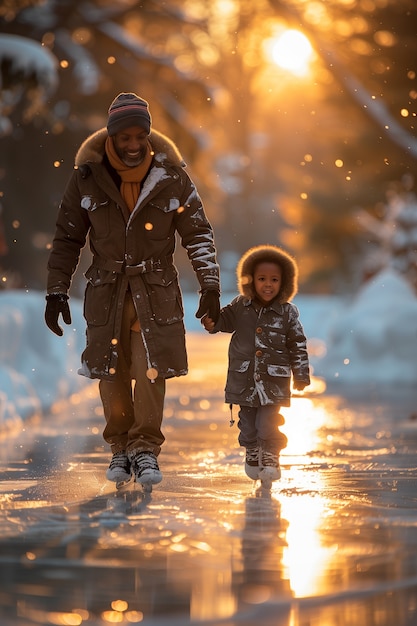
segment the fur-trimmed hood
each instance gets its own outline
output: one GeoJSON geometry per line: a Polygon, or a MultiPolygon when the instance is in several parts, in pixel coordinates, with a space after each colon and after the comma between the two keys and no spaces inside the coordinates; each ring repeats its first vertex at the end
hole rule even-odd
{"type": "Polygon", "coordinates": [[[264,262],[272,262],[278,264],[282,270],[282,284],[276,300],[281,304],[290,301],[296,294],[298,290],[298,268],[294,259],[285,251],[277,246],[267,245],[259,245],[248,250],[241,258],[237,267],[237,284],[239,293],[251,300],[255,298],[255,292],[253,286],[253,278],[255,266],[264,262]]]}
{"type": "MultiPolygon", "coordinates": [[[[102,128],[91,135],[82,143],[75,157],[75,166],[78,167],[87,163],[101,163],[103,159],[105,151],[105,142],[108,136],[107,128],[102,128]]],[[[156,130],[152,130],[149,137],[149,140],[155,153],[155,159],[160,162],[168,161],[171,165],[185,167],[185,163],[177,147],[173,141],[166,136],[156,130]]]]}

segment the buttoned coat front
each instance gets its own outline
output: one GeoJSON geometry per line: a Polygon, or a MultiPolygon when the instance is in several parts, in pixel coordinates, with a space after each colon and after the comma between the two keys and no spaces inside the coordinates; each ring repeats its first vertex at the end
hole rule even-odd
{"type": "Polygon", "coordinates": [[[261,406],[271,404],[289,407],[291,395],[291,378],[306,385],[310,385],[309,362],[305,336],[297,307],[290,302],[297,290],[297,266],[290,255],[276,246],[261,245],[248,250],[239,261],[237,269],[238,288],[241,294],[221,310],[219,319],[211,332],[233,332],[229,347],[229,363],[225,394],[226,402],[243,406],[261,406]],[[266,306],[262,306],[257,300],[253,284],[254,267],[261,262],[275,262],[282,270],[280,290],[276,298],[266,306]]]}
{"type": "Polygon", "coordinates": [[[219,320],[214,330],[233,333],[229,347],[229,365],[225,393],[225,402],[247,406],[257,406],[271,404],[289,407],[291,395],[291,375],[295,380],[309,384],[309,366],[306,347],[306,338],[300,321],[297,307],[291,303],[277,303],[264,307],[254,301],[243,296],[239,296],[222,309],[219,320]]]}
{"type": "Polygon", "coordinates": [[[84,303],[84,313],[87,324],[86,341],[80,373],[89,377],[111,380],[116,374],[122,314],[126,293],[130,290],[136,310],[147,355],[150,377],[160,376],[166,378],[187,374],[187,360],[182,298],[173,257],[177,232],[187,253],[202,290],[219,288],[219,268],[216,260],[213,233],[196,188],[184,169],[184,164],[175,145],[161,133],[152,130],[150,140],[154,153],[152,166],[145,180],[135,207],[131,214],[103,160],[107,130],[102,129],[87,139],[76,156],[75,167],[61,202],[53,245],[48,264],[48,293],[67,293],[83,247],[88,239],[93,261],[85,275],[87,280],[84,303]]]}

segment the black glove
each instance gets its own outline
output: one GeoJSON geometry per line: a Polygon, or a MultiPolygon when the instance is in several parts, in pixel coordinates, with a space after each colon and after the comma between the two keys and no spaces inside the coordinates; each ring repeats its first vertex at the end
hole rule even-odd
{"type": "Polygon", "coordinates": [[[202,290],[200,296],[199,307],[195,315],[197,319],[198,318],[202,318],[206,314],[215,324],[218,320],[220,312],[220,295],[219,291],[213,289],[211,290],[202,290]]]}
{"type": "Polygon", "coordinates": [[[64,322],[69,325],[71,324],[71,318],[70,309],[68,303],[68,295],[61,293],[53,293],[47,295],[46,298],[45,321],[50,330],[59,336],[63,336],[63,329],[57,324],[60,313],[64,322]]]}
{"type": "Polygon", "coordinates": [[[303,391],[304,389],[307,385],[307,383],[300,381],[294,381],[293,386],[295,390],[299,391],[303,391]]]}

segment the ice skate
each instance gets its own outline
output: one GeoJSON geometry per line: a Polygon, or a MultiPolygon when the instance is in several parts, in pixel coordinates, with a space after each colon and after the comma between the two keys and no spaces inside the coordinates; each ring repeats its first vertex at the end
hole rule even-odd
{"type": "Polygon", "coordinates": [[[279,456],[273,452],[262,450],[261,453],[261,460],[260,465],[259,478],[261,482],[262,487],[266,489],[271,489],[273,481],[279,480],[281,477],[281,472],[279,462],[279,456]]]}
{"type": "Polygon", "coordinates": [[[246,448],[245,467],[245,472],[247,476],[253,480],[257,480],[259,477],[259,469],[260,471],[259,462],[259,450],[258,446],[253,448],[246,448]]]}
{"type": "Polygon", "coordinates": [[[110,464],[106,472],[106,477],[108,480],[116,483],[116,488],[120,488],[129,483],[132,477],[131,473],[131,469],[130,462],[127,455],[125,451],[120,451],[113,454],[110,464]]]}
{"type": "Polygon", "coordinates": [[[159,468],[156,456],[151,451],[143,451],[138,453],[132,458],[131,463],[135,481],[141,485],[145,493],[150,493],[154,484],[159,484],[162,480],[162,473],[159,468]]]}

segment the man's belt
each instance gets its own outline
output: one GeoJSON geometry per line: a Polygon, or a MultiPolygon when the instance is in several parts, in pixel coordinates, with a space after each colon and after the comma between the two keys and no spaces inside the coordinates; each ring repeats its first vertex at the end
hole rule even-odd
{"type": "Polygon", "coordinates": [[[125,261],[120,261],[98,257],[94,257],[92,266],[117,273],[124,273],[130,276],[146,273],[165,268],[169,263],[168,258],[155,260],[151,259],[146,260],[134,265],[127,265],[125,261]]]}

